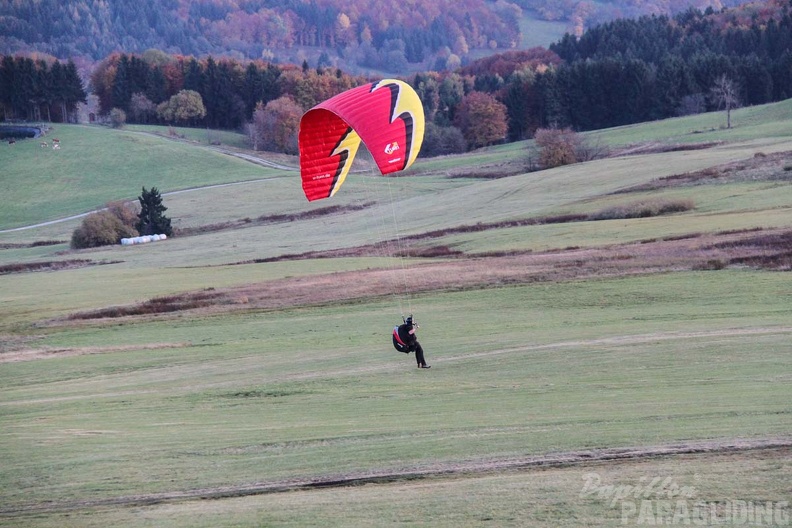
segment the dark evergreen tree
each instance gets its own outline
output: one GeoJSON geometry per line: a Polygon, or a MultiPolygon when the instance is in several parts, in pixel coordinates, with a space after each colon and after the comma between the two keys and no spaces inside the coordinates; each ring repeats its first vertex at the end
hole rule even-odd
{"type": "Polygon", "coordinates": [[[35,64],[30,58],[17,58],[14,72],[13,83],[14,89],[11,95],[11,103],[14,115],[18,118],[32,119],[32,109],[31,100],[33,99],[35,91],[35,64]]]}
{"type": "Polygon", "coordinates": [[[37,62],[37,84],[36,101],[39,115],[36,119],[46,119],[46,121],[51,121],[50,108],[54,98],[54,90],[52,77],[50,69],[45,61],[41,60],[37,62]]]}
{"type": "Polygon", "coordinates": [[[128,55],[122,55],[117,64],[115,77],[114,77],[112,93],[112,104],[114,108],[118,108],[127,111],[130,103],[133,92],[130,88],[130,64],[128,55]]]}
{"type": "Polygon", "coordinates": [[[541,121],[540,126],[551,128],[563,128],[569,126],[569,121],[560,88],[557,71],[554,69],[550,69],[545,72],[536,74],[535,86],[537,93],[537,112],[541,121]]]}
{"type": "Polygon", "coordinates": [[[225,60],[219,64],[216,90],[217,96],[216,110],[218,114],[216,117],[216,122],[219,128],[230,129],[238,129],[246,119],[245,104],[241,95],[244,78],[237,75],[237,71],[233,62],[225,60]]]}
{"type": "Polygon", "coordinates": [[[167,83],[164,75],[162,71],[159,67],[153,67],[148,70],[145,88],[145,94],[147,98],[155,104],[159,104],[167,99],[167,83]]]}
{"type": "Polygon", "coordinates": [[[792,97],[792,49],[784,52],[775,63],[773,67],[773,76],[774,100],[783,100],[792,97]]]}
{"type": "Polygon", "coordinates": [[[261,101],[265,104],[270,101],[277,99],[282,95],[279,85],[278,80],[281,75],[281,71],[275,64],[268,64],[266,69],[261,72],[262,84],[262,96],[261,101]]]}
{"type": "Polygon", "coordinates": [[[191,58],[186,65],[186,69],[184,73],[184,80],[183,89],[188,90],[195,91],[203,95],[204,81],[204,74],[201,66],[195,58],[191,58]]]}
{"type": "Polygon", "coordinates": [[[220,111],[221,106],[220,99],[224,96],[221,92],[223,89],[223,83],[220,77],[221,73],[215,60],[211,56],[207,58],[204,75],[203,90],[199,92],[203,99],[206,109],[206,121],[208,125],[213,128],[217,128],[222,118],[220,111]]]}
{"type": "Polygon", "coordinates": [[[139,93],[145,93],[147,88],[150,70],[149,65],[140,57],[133,55],[129,57],[127,77],[128,81],[128,90],[130,94],[139,93]]]}
{"type": "Polygon", "coordinates": [[[742,89],[740,99],[744,104],[751,105],[763,104],[771,101],[773,96],[773,79],[767,63],[762,61],[755,53],[745,57],[741,60],[737,69],[739,73],[739,83],[742,89]]]}
{"type": "Polygon", "coordinates": [[[66,113],[65,106],[65,102],[66,98],[65,93],[66,74],[65,67],[57,60],[52,66],[50,72],[52,87],[51,102],[52,112],[58,116],[58,120],[62,122],[66,121],[65,117],[66,113]]]}
{"type": "Polygon", "coordinates": [[[148,192],[144,186],[142,192],[138,199],[141,207],[138,217],[139,220],[135,226],[141,236],[159,234],[172,235],[171,219],[165,216],[164,213],[167,209],[162,202],[162,198],[156,187],[152,187],[148,192]]]}
{"type": "Polygon", "coordinates": [[[501,100],[507,107],[509,129],[508,136],[511,141],[516,141],[529,138],[538,127],[536,105],[536,95],[534,87],[534,75],[513,75],[508,83],[501,100]]]}
{"type": "Polygon", "coordinates": [[[684,98],[696,92],[695,85],[686,63],[678,56],[669,54],[661,60],[656,69],[653,97],[649,117],[651,119],[659,119],[674,116],[677,112],[681,102],[684,98]]]}
{"type": "Polygon", "coordinates": [[[256,64],[252,62],[246,67],[245,73],[244,90],[244,99],[246,115],[251,117],[258,102],[263,100],[263,77],[256,64]]]}
{"type": "Polygon", "coordinates": [[[56,96],[56,100],[60,97],[63,108],[63,115],[62,117],[64,121],[71,121],[70,114],[73,114],[78,103],[85,103],[87,99],[87,95],[75,64],[72,60],[69,60],[63,69],[63,81],[61,86],[55,86],[56,96]]]}
{"type": "Polygon", "coordinates": [[[15,67],[13,58],[10,56],[3,56],[0,62],[0,108],[2,111],[3,120],[10,118],[11,106],[11,95],[14,89],[13,77],[15,67]]]}

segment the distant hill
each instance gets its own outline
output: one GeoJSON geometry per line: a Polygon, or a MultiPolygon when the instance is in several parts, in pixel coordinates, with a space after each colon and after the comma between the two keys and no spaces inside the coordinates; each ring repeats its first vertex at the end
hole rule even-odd
{"type": "Polygon", "coordinates": [[[239,59],[256,59],[341,68],[349,72],[376,71],[403,73],[410,71],[453,69],[485,54],[542,44],[547,47],[567,30],[580,35],[586,27],[621,17],[634,17],[645,14],[672,14],[692,7],[716,9],[738,4],[740,0],[617,0],[610,2],[593,2],[589,0],[416,0],[409,2],[355,0],[48,0],[26,1],[0,0],[0,55],[34,51],[62,59],[82,57],[97,61],[114,52],[139,53],[155,48],[171,54],[228,56],[239,59]]]}

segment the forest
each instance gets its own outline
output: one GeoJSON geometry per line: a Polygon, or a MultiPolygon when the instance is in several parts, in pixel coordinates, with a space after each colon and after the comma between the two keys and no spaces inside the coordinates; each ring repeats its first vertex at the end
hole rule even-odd
{"type": "MultiPolygon", "coordinates": [[[[650,16],[612,21],[587,31],[579,39],[569,35],[546,49],[514,50],[490,56],[451,71],[427,71],[404,78],[420,95],[429,124],[424,156],[455,152],[500,142],[531,138],[538,128],[567,128],[584,131],[718,109],[720,102],[711,92],[718,78],[728,80],[740,105],[755,105],[792,97],[792,16],[789,2],[773,0],[764,4],[719,11],[688,10],[675,16],[650,16]]],[[[255,147],[292,152],[300,113],[343,90],[370,81],[366,76],[355,76],[336,68],[276,64],[268,61],[174,55],[151,49],[141,54],[112,53],[99,62],[90,77],[90,91],[98,97],[101,115],[121,110],[127,122],[171,122],[183,118],[182,124],[248,131],[258,123],[260,130],[288,127],[278,131],[280,141],[252,136],[255,147]],[[181,118],[165,108],[176,95],[185,91],[196,95],[202,109],[181,118]]],[[[56,75],[74,79],[73,64],[6,56],[0,62],[0,104],[4,118],[39,119],[53,115],[52,107],[65,108],[86,95],[72,82],[55,82],[56,75]]],[[[54,112],[62,120],[66,112],[54,112]]]]}
{"type": "MultiPolygon", "coordinates": [[[[0,54],[15,54],[34,51],[62,59],[84,57],[97,61],[115,52],[142,53],[148,49],[158,49],[174,55],[223,56],[239,59],[261,59],[271,62],[300,62],[307,53],[320,63],[311,65],[340,67],[347,71],[379,70],[394,74],[432,69],[452,69],[486,53],[519,48],[522,33],[531,29],[519,26],[522,18],[565,22],[569,30],[579,36],[584,29],[620,17],[636,17],[646,14],[671,15],[686,9],[691,0],[612,0],[605,2],[584,0],[406,0],[398,2],[379,0],[31,0],[0,0],[0,54]]],[[[697,8],[733,6],[743,0],[700,0],[695,3],[697,8]]]]}

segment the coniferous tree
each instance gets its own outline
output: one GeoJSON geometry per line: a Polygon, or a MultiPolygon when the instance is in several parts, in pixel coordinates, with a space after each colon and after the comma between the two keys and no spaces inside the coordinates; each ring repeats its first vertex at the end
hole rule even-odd
{"type": "Polygon", "coordinates": [[[783,100],[792,97],[792,49],[786,51],[780,56],[773,69],[774,100],[783,100]]]}
{"type": "Polygon", "coordinates": [[[532,72],[519,75],[512,75],[501,99],[507,108],[509,129],[508,136],[510,140],[515,141],[530,138],[539,123],[532,123],[532,117],[536,116],[534,81],[535,77],[532,72]]]}
{"type": "MultiPolygon", "coordinates": [[[[60,94],[62,98],[63,110],[63,122],[69,121],[69,115],[74,112],[78,103],[85,103],[87,99],[87,95],[75,64],[72,60],[69,60],[63,70],[63,84],[61,88],[60,94]]],[[[56,92],[59,90],[56,85],[56,92]]]]}
{"type": "Polygon", "coordinates": [[[158,104],[167,99],[167,84],[165,76],[160,67],[153,67],[148,70],[146,82],[146,87],[144,92],[147,98],[155,104],[158,104]]]}
{"type": "Polygon", "coordinates": [[[245,74],[245,78],[244,87],[245,85],[244,99],[246,114],[251,116],[255,108],[257,103],[263,99],[263,77],[256,64],[252,62],[246,67],[245,74]]]}
{"type": "Polygon", "coordinates": [[[130,102],[133,91],[130,90],[130,72],[129,59],[126,55],[122,55],[117,65],[116,72],[113,83],[112,96],[113,107],[127,110],[130,102]]]}
{"type": "Polygon", "coordinates": [[[274,100],[283,95],[279,88],[278,81],[282,72],[280,68],[273,64],[268,64],[267,68],[262,73],[262,96],[261,101],[265,103],[274,100]]]}
{"type": "Polygon", "coordinates": [[[191,58],[186,64],[184,75],[183,89],[190,90],[203,94],[204,80],[204,75],[200,64],[195,58],[191,58]]]}
{"type": "Polygon", "coordinates": [[[13,58],[9,56],[3,56],[0,62],[0,110],[2,110],[2,116],[4,121],[8,118],[11,104],[11,95],[13,88],[13,80],[12,78],[14,65],[13,64],[13,58]]]}
{"type": "Polygon", "coordinates": [[[438,90],[438,102],[437,113],[435,116],[435,122],[443,126],[448,126],[454,121],[456,108],[465,96],[465,85],[463,80],[460,75],[453,73],[444,78],[440,83],[438,90]]]}
{"type": "Polygon", "coordinates": [[[208,125],[214,128],[218,127],[220,117],[219,112],[219,100],[221,96],[220,91],[222,89],[219,69],[216,61],[211,56],[207,58],[203,79],[203,89],[199,91],[203,99],[206,109],[206,120],[208,125]]]}
{"type": "Polygon", "coordinates": [[[666,55],[657,66],[653,94],[654,99],[651,105],[650,119],[659,119],[674,116],[677,112],[683,99],[695,92],[695,84],[692,80],[688,66],[678,55],[666,55]]]}
{"type": "MultiPolygon", "coordinates": [[[[53,81],[52,71],[45,61],[40,61],[39,76],[39,85],[41,104],[45,113],[42,115],[42,119],[46,119],[48,121],[52,121],[51,116],[51,108],[54,101],[55,93],[55,87],[53,81]]],[[[57,60],[53,65],[58,64],[57,60]]]]}
{"type": "Polygon", "coordinates": [[[32,59],[26,58],[18,58],[15,71],[14,82],[14,90],[12,94],[12,106],[17,117],[23,117],[28,120],[32,119],[32,107],[31,102],[35,96],[35,65],[32,59]]]}
{"type": "Polygon", "coordinates": [[[138,199],[141,207],[138,217],[138,221],[135,227],[141,236],[159,234],[172,235],[171,219],[165,216],[164,213],[167,209],[162,202],[162,198],[156,187],[152,187],[148,192],[144,186],[142,192],[138,199]]]}

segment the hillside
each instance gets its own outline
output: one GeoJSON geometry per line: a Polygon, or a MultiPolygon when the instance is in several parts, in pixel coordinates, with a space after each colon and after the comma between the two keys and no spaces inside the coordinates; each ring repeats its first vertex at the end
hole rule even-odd
{"type": "Polygon", "coordinates": [[[109,199],[134,199],[141,185],[160,187],[177,235],[148,245],[69,250],[68,239],[81,218],[0,234],[0,526],[26,527],[331,526],[619,526],[636,519],[640,508],[667,512],[665,495],[650,493],[641,504],[581,490],[593,478],[602,486],[641,486],[657,476],[686,491],[673,504],[715,524],[735,514],[723,504],[757,504],[775,516],[788,514],[790,438],[792,211],[792,99],[733,111],[733,129],[722,128],[723,113],[704,114],[600,131],[586,135],[612,147],[615,156],[544,171],[524,172],[533,144],[526,141],[418,161],[400,178],[377,177],[362,158],[334,198],[306,203],[291,159],[280,154],[273,169],[225,153],[269,157],[235,148],[236,135],[196,131],[177,139],[163,127],[138,126],[125,129],[55,124],[62,149],[53,151],[30,139],[0,147],[1,227],[18,227],[100,207],[109,199]],[[392,350],[389,334],[402,315],[414,312],[432,370],[416,369],[414,358],[392,350]]]}
{"type": "Polygon", "coordinates": [[[588,27],[620,17],[635,17],[646,14],[673,14],[691,7],[719,9],[733,4],[718,0],[645,2],[558,2],[554,0],[520,0],[513,2],[422,0],[415,2],[361,2],[357,0],[271,2],[267,0],[224,1],[216,0],[158,2],[154,0],[95,2],[83,0],[20,2],[1,0],[0,5],[0,54],[36,52],[62,59],[82,57],[97,61],[114,52],[141,53],[154,48],[170,53],[198,56],[211,55],[295,63],[310,59],[311,66],[336,66],[348,71],[382,71],[404,73],[410,70],[444,68],[452,55],[451,67],[480,55],[527,45],[548,46],[567,30],[580,34],[588,27]],[[524,33],[547,34],[542,41],[524,33]]]}

